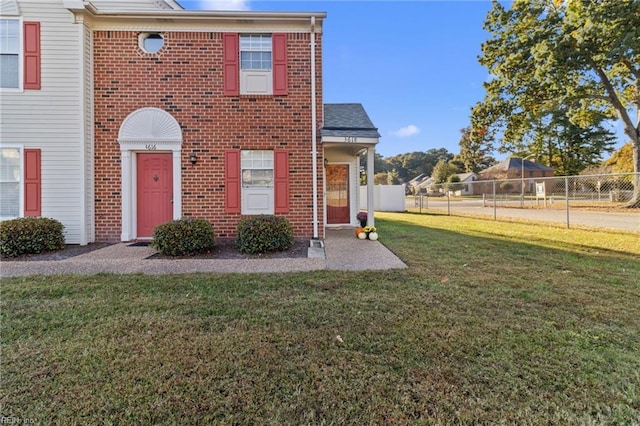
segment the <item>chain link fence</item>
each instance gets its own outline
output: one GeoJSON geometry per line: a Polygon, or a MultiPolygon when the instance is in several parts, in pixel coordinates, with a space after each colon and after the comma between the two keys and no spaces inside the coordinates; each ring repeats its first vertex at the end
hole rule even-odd
{"type": "Polygon", "coordinates": [[[629,208],[630,203],[639,197],[633,192],[640,190],[640,173],[577,176],[549,177],[530,177],[494,180],[473,180],[444,184],[432,184],[427,187],[414,188],[416,195],[408,198],[407,207],[409,211],[425,212],[429,210],[446,210],[446,214],[471,214],[492,215],[494,220],[513,218],[564,223],[568,229],[572,225],[615,229],[640,232],[640,208],[629,208]]]}

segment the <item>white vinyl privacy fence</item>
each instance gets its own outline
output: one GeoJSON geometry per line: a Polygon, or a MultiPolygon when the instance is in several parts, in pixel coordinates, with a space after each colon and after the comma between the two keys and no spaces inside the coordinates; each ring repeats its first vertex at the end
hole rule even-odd
{"type": "MultiPolygon", "coordinates": [[[[396,212],[406,210],[405,193],[405,185],[374,185],[374,210],[396,212]]],[[[359,207],[362,211],[367,209],[367,186],[360,186],[359,201],[359,207]]]]}
{"type": "Polygon", "coordinates": [[[524,178],[497,180],[483,180],[467,183],[469,195],[457,196],[462,191],[454,184],[433,185],[428,194],[420,194],[409,200],[407,206],[409,210],[421,212],[428,210],[445,210],[449,215],[458,213],[490,215],[496,220],[503,218],[517,218],[542,221],[561,222],[568,228],[572,225],[579,225],[627,230],[640,232],[640,208],[627,208],[634,195],[634,191],[640,183],[640,174],[636,173],[627,174],[615,174],[542,178],[524,178]]]}

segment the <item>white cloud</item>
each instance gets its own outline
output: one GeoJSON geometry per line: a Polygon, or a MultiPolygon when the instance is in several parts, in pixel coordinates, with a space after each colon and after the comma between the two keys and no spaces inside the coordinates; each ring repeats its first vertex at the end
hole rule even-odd
{"type": "Polygon", "coordinates": [[[404,127],[403,127],[396,131],[392,131],[391,134],[397,137],[408,137],[419,134],[420,130],[417,126],[413,125],[409,125],[404,127]]]}
{"type": "Polygon", "coordinates": [[[200,0],[198,5],[196,7],[201,10],[216,10],[220,11],[225,10],[233,10],[235,11],[250,10],[249,0],[200,0]]]}

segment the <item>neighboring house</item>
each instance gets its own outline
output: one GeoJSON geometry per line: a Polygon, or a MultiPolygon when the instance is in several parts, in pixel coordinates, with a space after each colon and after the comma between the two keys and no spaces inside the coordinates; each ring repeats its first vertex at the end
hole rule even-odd
{"type": "MultiPolygon", "coordinates": [[[[1,103],[2,219],[30,215],[56,218],[65,225],[66,242],[84,244],[95,241],[125,241],[150,238],[156,225],[181,217],[205,218],[213,222],[217,238],[233,238],[240,219],[254,214],[275,214],[287,217],[293,225],[296,237],[324,238],[324,225],[354,225],[357,209],[358,155],[366,149],[371,168],[379,135],[360,104],[326,105],[323,119],[322,85],[322,25],[324,12],[234,12],[188,11],[172,0],[1,0],[0,41],[3,64],[1,103]],[[339,167],[349,195],[324,198],[326,172],[334,183],[339,167]]],[[[367,185],[373,187],[373,170],[367,185]]],[[[373,217],[373,200],[367,208],[373,217]]]]}
{"type": "Polygon", "coordinates": [[[423,173],[406,182],[408,183],[407,184],[407,189],[410,194],[414,195],[418,194],[419,189],[418,187],[421,182],[428,178],[429,178],[429,176],[423,173]]]}
{"type": "MultiPolygon", "coordinates": [[[[414,178],[415,194],[434,195],[446,195],[447,191],[447,187],[446,184],[436,184],[432,177],[420,175],[421,176],[414,178]]],[[[455,174],[459,177],[460,181],[455,183],[455,189],[450,191],[450,195],[455,196],[472,195],[474,189],[472,183],[477,180],[477,175],[474,173],[462,173],[460,174],[455,174]]]]}
{"type": "MultiPolygon", "coordinates": [[[[512,157],[501,162],[478,173],[478,180],[514,180],[504,189],[496,189],[501,192],[514,192],[519,193],[524,190],[524,192],[535,192],[535,178],[547,178],[555,176],[553,168],[531,161],[516,157],[512,157]]],[[[489,184],[485,184],[481,187],[478,186],[476,193],[490,193],[489,184]]]]}
{"type": "Polygon", "coordinates": [[[72,13],[63,8],[61,1],[28,1],[2,0],[0,4],[0,52],[2,64],[0,84],[0,219],[28,216],[45,216],[57,218],[64,224],[67,241],[75,243],[87,243],[90,239],[92,194],[89,185],[91,154],[86,148],[87,130],[83,117],[91,109],[86,103],[87,92],[83,93],[82,72],[82,57],[85,52],[79,34],[81,27],[74,25],[72,13]]]}
{"type": "Polygon", "coordinates": [[[460,181],[456,183],[456,187],[461,187],[461,189],[457,189],[453,191],[451,195],[455,196],[472,195],[474,194],[474,186],[473,182],[475,182],[478,178],[476,174],[472,172],[467,173],[463,173],[457,174],[460,180],[460,181]]]}
{"type": "Polygon", "coordinates": [[[434,180],[431,176],[427,176],[421,180],[416,186],[418,195],[419,194],[424,194],[422,195],[429,193],[438,192],[438,188],[436,187],[435,186],[434,180]]]}

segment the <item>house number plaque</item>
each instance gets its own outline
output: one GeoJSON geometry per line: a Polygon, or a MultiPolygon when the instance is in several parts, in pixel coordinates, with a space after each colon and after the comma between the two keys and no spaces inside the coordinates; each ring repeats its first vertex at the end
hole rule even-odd
{"type": "Polygon", "coordinates": [[[345,136],[344,141],[346,143],[356,143],[357,141],[357,137],[353,136],[345,136]]]}
{"type": "Polygon", "coordinates": [[[155,144],[145,144],[145,148],[146,150],[150,150],[152,151],[157,150],[157,145],[155,144]]]}

